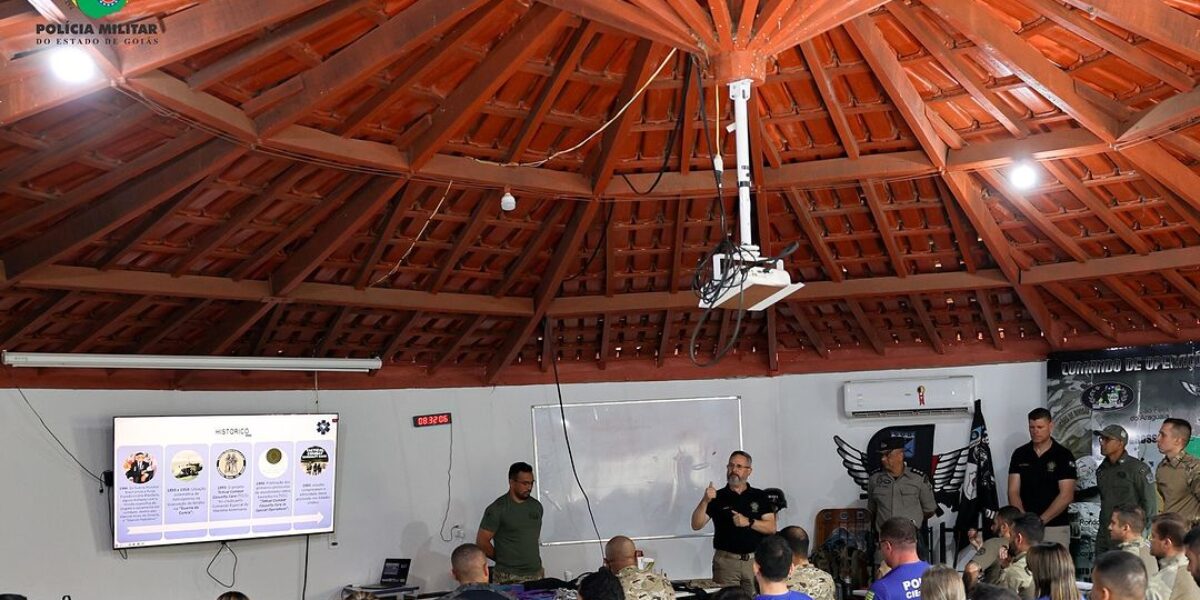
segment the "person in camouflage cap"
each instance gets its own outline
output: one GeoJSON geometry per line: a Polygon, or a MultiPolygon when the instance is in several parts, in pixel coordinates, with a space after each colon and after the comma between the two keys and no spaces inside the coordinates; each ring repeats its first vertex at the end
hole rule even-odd
{"type": "Polygon", "coordinates": [[[667,577],[649,570],[642,570],[637,567],[636,548],[634,542],[626,536],[617,536],[610,539],[605,547],[604,565],[617,576],[623,589],[626,600],[674,600],[675,594],[670,581],[667,577]]]}
{"type": "Polygon", "coordinates": [[[798,526],[790,526],[783,529],[779,534],[787,541],[792,553],[792,570],[786,581],[789,590],[805,593],[815,600],[835,600],[835,590],[833,580],[830,574],[815,567],[808,559],[810,540],[806,531],[798,526]]]}

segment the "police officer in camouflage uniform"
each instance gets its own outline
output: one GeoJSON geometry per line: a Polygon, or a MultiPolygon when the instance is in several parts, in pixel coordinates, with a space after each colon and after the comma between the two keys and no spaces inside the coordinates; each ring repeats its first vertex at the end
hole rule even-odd
{"type": "Polygon", "coordinates": [[[1095,432],[1099,439],[1101,453],[1105,458],[1096,470],[1097,486],[1100,497],[1099,530],[1096,537],[1095,556],[1115,548],[1109,529],[1114,509],[1118,506],[1127,505],[1140,507],[1148,520],[1157,512],[1157,500],[1150,468],[1142,461],[1129,455],[1126,451],[1128,433],[1122,426],[1111,424],[1095,432]]]}
{"type": "Polygon", "coordinates": [[[1187,533],[1187,526],[1176,513],[1159,513],[1152,522],[1150,552],[1158,559],[1159,569],[1157,573],[1150,577],[1149,590],[1147,596],[1149,600],[1200,600],[1200,589],[1187,571],[1189,562],[1185,554],[1184,539],[1187,533]]]}
{"type": "Polygon", "coordinates": [[[606,567],[617,576],[623,589],[625,600],[674,600],[675,594],[670,581],[667,577],[649,570],[642,570],[637,567],[636,548],[634,542],[626,536],[617,536],[610,539],[606,545],[604,562],[606,567]]]}
{"type": "Polygon", "coordinates": [[[833,580],[831,575],[813,565],[808,559],[810,540],[806,531],[798,526],[790,526],[781,530],[780,534],[787,542],[792,552],[792,569],[786,581],[788,590],[801,592],[806,594],[814,600],[835,600],[835,589],[833,580]]]}
{"type": "Polygon", "coordinates": [[[1186,449],[1191,437],[1192,429],[1189,422],[1181,419],[1170,418],[1165,420],[1159,431],[1157,445],[1163,457],[1156,470],[1155,476],[1157,489],[1161,497],[1163,512],[1176,512],[1188,523],[1195,524],[1200,517],[1200,459],[1187,453],[1186,449]]]}
{"type": "Polygon", "coordinates": [[[1030,548],[1044,540],[1044,526],[1038,514],[1034,513],[1026,513],[1012,523],[1012,536],[1008,552],[1013,557],[1008,565],[1003,568],[995,584],[1013,591],[1024,600],[1031,600],[1036,597],[1036,592],[1033,577],[1027,565],[1027,553],[1030,548]]]}
{"type": "Polygon", "coordinates": [[[905,441],[900,438],[888,438],[883,441],[879,450],[882,456],[883,469],[869,476],[867,490],[868,502],[867,509],[877,533],[884,522],[893,517],[903,517],[909,519],[918,529],[918,553],[923,561],[929,557],[919,532],[926,519],[935,515],[937,507],[931,483],[925,475],[907,467],[905,460],[905,441]]]}
{"type": "Polygon", "coordinates": [[[1151,554],[1149,544],[1142,535],[1146,521],[1143,510],[1139,506],[1129,505],[1121,505],[1114,508],[1109,527],[1110,535],[1113,542],[1118,543],[1118,549],[1136,555],[1142,560],[1148,575],[1152,576],[1158,572],[1158,562],[1151,554]]]}
{"type": "Polygon", "coordinates": [[[490,575],[487,558],[483,550],[476,544],[466,543],[456,548],[451,555],[452,576],[459,583],[458,587],[449,594],[444,596],[442,600],[515,600],[515,596],[503,591],[488,583],[490,575]]]}

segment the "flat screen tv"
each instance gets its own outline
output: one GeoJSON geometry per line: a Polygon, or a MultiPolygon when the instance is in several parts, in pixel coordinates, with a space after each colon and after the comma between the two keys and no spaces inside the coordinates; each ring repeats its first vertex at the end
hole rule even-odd
{"type": "Polygon", "coordinates": [[[336,481],[338,414],[316,414],[131,417],[114,417],[114,439],[113,548],[117,549],[333,532],[336,481]]]}

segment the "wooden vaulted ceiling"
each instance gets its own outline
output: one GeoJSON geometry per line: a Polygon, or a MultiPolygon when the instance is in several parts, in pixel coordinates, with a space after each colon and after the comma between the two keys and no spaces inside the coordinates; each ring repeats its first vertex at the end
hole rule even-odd
{"type": "MultiPolygon", "coordinates": [[[[92,48],[103,76],[82,85],[61,84],[50,75],[33,29],[48,20],[83,19],[66,0],[0,0],[0,348],[25,351],[382,357],[386,366],[377,376],[328,379],[347,388],[544,382],[553,356],[566,381],[644,380],[983,363],[1038,358],[1052,351],[1200,339],[1200,2],[1180,0],[271,0],[134,0],[108,20],[158,23],[158,43],[92,48]],[[735,220],[731,107],[723,81],[757,59],[749,117],[756,231],[767,254],[799,242],[786,267],[808,286],[763,313],[720,312],[697,332],[701,357],[738,335],[736,349],[713,368],[692,367],[687,348],[701,315],[691,285],[697,262],[721,237],[721,209],[735,220]],[[1033,161],[1040,183],[1025,192],[1008,183],[1008,170],[1020,160],[1033,161]],[[715,146],[729,166],[719,198],[710,164],[715,146]],[[508,189],[519,199],[515,211],[501,212],[498,199],[508,189]]],[[[123,373],[69,374],[51,371],[18,376],[33,384],[156,386],[123,373]]],[[[306,385],[300,377],[169,375],[170,386],[306,385]]]]}

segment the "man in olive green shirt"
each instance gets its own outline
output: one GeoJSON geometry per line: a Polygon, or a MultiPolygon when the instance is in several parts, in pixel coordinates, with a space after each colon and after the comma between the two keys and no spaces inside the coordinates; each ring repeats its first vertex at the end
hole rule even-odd
{"type": "Polygon", "coordinates": [[[1163,457],[1156,470],[1156,486],[1162,501],[1162,512],[1177,512],[1187,523],[1194,524],[1200,517],[1200,460],[1186,452],[1186,447],[1190,440],[1192,427],[1188,421],[1174,418],[1165,419],[1159,431],[1157,446],[1163,457]]]}
{"type": "Polygon", "coordinates": [[[1122,426],[1111,424],[1096,432],[1099,438],[1101,454],[1105,457],[1097,469],[1097,488],[1100,498],[1099,530],[1096,537],[1095,556],[1116,548],[1108,531],[1115,507],[1128,505],[1141,507],[1146,519],[1152,518],[1157,511],[1157,497],[1150,468],[1142,461],[1129,455],[1126,451],[1128,433],[1122,426]]]}
{"type": "Polygon", "coordinates": [[[543,508],[539,501],[530,495],[534,481],[532,467],[523,461],[512,464],[509,470],[509,491],[494,501],[486,508],[478,531],[476,543],[496,564],[491,573],[493,584],[517,583],[544,578],[544,573],[538,547],[543,514],[543,508]]]}

